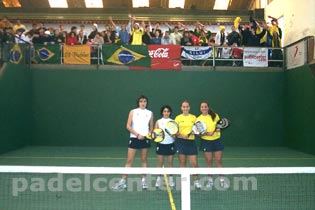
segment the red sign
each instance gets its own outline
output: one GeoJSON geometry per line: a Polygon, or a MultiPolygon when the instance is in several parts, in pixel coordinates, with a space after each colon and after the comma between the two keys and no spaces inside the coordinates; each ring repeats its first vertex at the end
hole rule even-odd
{"type": "Polygon", "coordinates": [[[149,68],[140,67],[134,66],[130,66],[130,69],[135,70],[181,70],[181,46],[179,45],[148,45],[148,48],[149,54],[151,58],[151,67],[149,68]]]}

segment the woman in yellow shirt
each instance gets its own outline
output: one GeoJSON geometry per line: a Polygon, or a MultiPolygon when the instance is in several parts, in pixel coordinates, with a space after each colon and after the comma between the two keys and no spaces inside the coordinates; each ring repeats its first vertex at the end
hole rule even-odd
{"type": "MultiPolygon", "coordinates": [[[[198,116],[197,121],[203,121],[206,125],[206,132],[201,135],[201,141],[199,150],[204,152],[204,155],[206,162],[207,167],[212,167],[213,158],[213,156],[217,167],[221,168],[222,166],[222,158],[224,147],[223,143],[220,139],[221,135],[220,129],[216,129],[216,125],[219,120],[220,120],[219,115],[212,110],[209,106],[207,102],[201,102],[200,107],[201,114],[198,116]]],[[[212,178],[210,175],[206,185],[207,188],[212,188],[214,183],[212,178]]],[[[222,187],[226,187],[226,182],[225,184],[224,179],[221,175],[220,178],[220,186],[222,187]]]]}
{"type": "MultiPolygon", "coordinates": [[[[181,108],[182,114],[176,116],[175,121],[178,125],[179,129],[175,143],[175,146],[176,152],[179,156],[179,161],[180,167],[186,167],[187,158],[189,160],[191,167],[198,167],[197,160],[197,147],[195,141],[195,136],[192,132],[192,128],[196,120],[196,116],[192,114],[189,113],[190,109],[190,105],[188,101],[184,100],[181,105],[181,108]]],[[[198,180],[198,176],[194,174],[194,184],[195,188],[199,188],[201,187],[198,180]]]]}

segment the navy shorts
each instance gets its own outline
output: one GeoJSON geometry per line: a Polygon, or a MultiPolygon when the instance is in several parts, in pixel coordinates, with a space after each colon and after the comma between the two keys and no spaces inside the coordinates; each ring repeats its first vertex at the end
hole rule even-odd
{"type": "Polygon", "coordinates": [[[128,147],[134,149],[141,149],[150,148],[151,144],[150,140],[146,139],[142,140],[140,140],[136,138],[130,138],[128,147]]]}
{"type": "Polygon", "coordinates": [[[168,144],[163,144],[157,143],[156,150],[156,154],[159,155],[167,156],[174,155],[175,153],[175,147],[174,143],[168,144]]]}
{"type": "Polygon", "coordinates": [[[177,154],[190,155],[197,155],[198,153],[196,144],[195,140],[189,140],[178,138],[177,138],[175,142],[175,146],[176,152],[177,154]]]}
{"type": "Polygon", "coordinates": [[[222,141],[220,139],[214,140],[205,140],[201,139],[201,141],[200,145],[199,150],[205,152],[211,152],[222,151],[224,150],[224,146],[222,141]]]}

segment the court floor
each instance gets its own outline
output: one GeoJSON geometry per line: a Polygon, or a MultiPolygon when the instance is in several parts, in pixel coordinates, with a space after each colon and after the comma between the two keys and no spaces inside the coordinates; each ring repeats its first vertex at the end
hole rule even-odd
{"type": "MultiPolygon", "coordinates": [[[[81,174],[28,174],[0,174],[0,210],[125,210],[178,210],[182,209],[181,202],[181,187],[169,191],[154,188],[156,176],[152,176],[151,183],[153,187],[143,191],[138,183],[133,183],[130,190],[116,192],[110,189],[112,179],[118,180],[122,177],[114,174],[106,175],[95,175],[88,176],[81,174]],[[104,185],[100,190],[96,190],[94,184],[100,184],[100,179],[104,185]],[[72,189],[67,188],[70,180],[72,189]],[[57,190],[60,185],[62,190],[57,190]]],[[[263,175],[248,176],[230,175],[225,176],[232,182],[230,186],[226,191],[216,187],[211,190],[195,190],[191,187],[191,210],[221,210],[229,209],[238,210],[297,210],[315,210],[315,175],[294,175],[278,174],[273,176],[263,175]],[[245,179],[249,182],[248,189],[243,187],[239,189],[234,180],[245,179]]],[[[0,155],[0,165],[12,165],[49,166],[81,166],[124,167],[127,148],[109,147],[57,147],[29,146],[0,155]]],[[[223,163],[225,167],[288,167],[315,166],[315,155],[307,154],[284,147],[227,147],[224,152],[223,163]]],[[[154,147],[149,150],[149,167],[156,166],[156,157],[154,147]]],[[[198,159],[200,167],[206,166],[201,152],[198,159]]],[[[181,179],[175,174],[176,186],[180,186],[181,179]]],[[[139,154],[133,166],[140,166],[139,154]]],[[[129,177],[140,180],[141,175],[130,175],[129,177]]],[[[173,164],[178,167],[178,160],[176,156],[173,164]]],[[[89,174],[89,170],[83,172],[89,174]]]]}
{"type": "MultiPolygon", "coordinates": [[[[29,146],[0,155],[0,165],[14,165],[67,166],[84,166],[123,167],[125,163],[127,151],[127,147],[58,147],[29,146]]],[[[315,166],[315,155],[308,154],[287,148],[283,147],[227,147],[224,151],[223,161],[224,167],[286,167],[315,166]]],[[[155,167],[157,162],[154,147],[150,148],[148,161],[149,167],[155,167]]],[[[205,165],[203,154],[199,152],[198,157],[198,163],[200,167],[204,167],[205,165]]],[[[139,154],[137,154],[137,158],[133,166],[140,166],[139,154]]],[[[174,167],[178,166],[178,160],[176,156],[174,159],[174,167]]]]}

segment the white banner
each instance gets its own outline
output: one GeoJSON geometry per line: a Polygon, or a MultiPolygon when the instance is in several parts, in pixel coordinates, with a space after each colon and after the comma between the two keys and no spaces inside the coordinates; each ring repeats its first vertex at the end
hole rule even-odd
{"type": "Polygon", "coordinates": [[[287,65],[287,69],[290,69],[295,68],[301,66],[305,64],[305,44],[304,42],[300,42],[300,43],[294,45],[287,48],[287,56],[286,61],[287,65]]]}
{"type": "Polygon", "coordinates": [[[268,49],[266,48],[244,48],[243,58],[245,67],[268,67],[268,49]]]}
{"type": "Polygon", "coordinates": [[[192,60],[204,60],[210,58],[212,54],[212,48],[210,47],[206,47],[188,46],[184,46],[181,55],[183,57],[192,60]]]}

